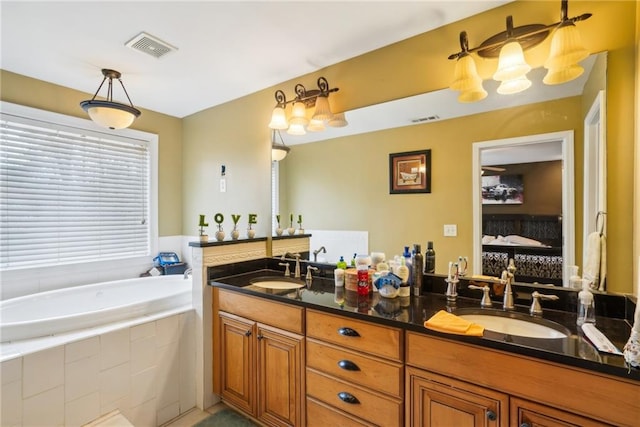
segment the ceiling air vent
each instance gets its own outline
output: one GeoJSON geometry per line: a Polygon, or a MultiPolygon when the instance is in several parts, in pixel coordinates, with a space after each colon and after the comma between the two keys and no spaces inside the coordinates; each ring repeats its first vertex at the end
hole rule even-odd
{"type": "Polygon", "coordinates": [[[419,118],[411,119],[411,122],[414,123],[419,123],[438,120],[441,118],[437,115],[431,115],[433,116],[428,116],[419,118]]]}
{"type": "Polygon", "coordinates": [[[159,58],[178,49],[159,39],[144,32],[142,32],[124,44],[128,47],[145,53],[157,58],[159,58]]]}

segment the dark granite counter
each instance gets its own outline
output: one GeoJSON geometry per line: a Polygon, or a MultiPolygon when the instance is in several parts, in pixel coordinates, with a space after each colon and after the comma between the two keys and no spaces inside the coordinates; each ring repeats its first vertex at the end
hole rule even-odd
{"type": "MultiPolygon", "coordinates": [[[[228,268],[218,267],[209,273],[210,285],[270,299],[355,318],[485,347],[515,353],[633,380],[640,381],[640,370],[627,367],[622,356],[599,352],[582,334],[576,324],[576,313],[545,308],[543,318],[559,323],[570,331],[570,337],[553,339],[529,338],[502,334],[486,330],[482,338],[440,333],[424,328],[424,321],[440,310],[446,310],[455,314],[471,309],[480,309],[479,298],[459,296],[454,305],[448,304],[443,293],[427,292],[422,296],[388,299],[382,297],[376,292],[366,296],[358,296],[356,292],[334,287],[333,277],[314,277],[311,283],[297,290],[273,290],[250,285],[251,281],[261,277],[283,277],[282,271],[266,268],[247,271],[247,266],[232,266],[228,268]]],[[[620,351],[628,339],[631,328],[626,318],[596,316],[597,326],[620,351]]],[[[516,305],[516,312],[528,315],[528,305],[516,305]]],[[[502,304],[495,304],[494,309],[500,310],[502,304]]]]}

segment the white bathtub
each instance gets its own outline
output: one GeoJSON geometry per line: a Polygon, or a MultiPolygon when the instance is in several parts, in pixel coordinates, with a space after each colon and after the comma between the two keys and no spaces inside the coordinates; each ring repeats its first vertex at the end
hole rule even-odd
{"type": "Polygon", "coordinates": [[[100,283],[46,292],[0,301],[0,342],[15,341],[41,337],[94,327],[123,320],[151,315],[155,313],[192,304],[192,278],[184,279],[183,275],[166,275],[168,276],[147,277],[100,283]]]}

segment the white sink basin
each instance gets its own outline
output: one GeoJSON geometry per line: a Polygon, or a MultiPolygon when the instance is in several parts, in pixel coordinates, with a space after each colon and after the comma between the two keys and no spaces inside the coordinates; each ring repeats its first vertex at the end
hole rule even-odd
{"type": "Polygon", "coordinates": [[[304,283],[296,280],[289,280],[274,278],[270,278],[266,279],[257,279],[249,283],[254,286],[267,289],[282,290],[298,289],[304,287],[305,285],[304,283]]]}
{"type": "Polygon", "coordinates": [[[487,314],[459,314],[458,316],[466,320],[482,325],[485,329],[499,333],[530,338],[542,338],[549,339],[566,338],[568,334],[558,328],[556,328],[535,322],[516,318],[487,314]]]}

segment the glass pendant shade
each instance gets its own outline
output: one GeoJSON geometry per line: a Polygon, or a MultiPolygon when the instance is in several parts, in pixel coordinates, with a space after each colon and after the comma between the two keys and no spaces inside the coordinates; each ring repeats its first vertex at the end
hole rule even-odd
{"type": "Polygon", "coordinates": [[[286,117],[285,109],[277,105],[273,110],[271,120],[269,124],[269,128],[279,130],[283,130],[289,127],[286,117]]]}
{"type": "Polygon", "coordinates": [[[583,47],[580,35],[576,26],[572,22],[568,21],[559,26],[553,34],[549,56],[544,65],[549,70],[543,81],[546,84],[558,84],[567,82],[576,78],[582,74],[584,70],[578,63],[587,57],[589,53],[583,47]]]}
{"type": "Polygon", "coordinates": [[[293,135],[305,135],[306,133],[304,126],[301,124],[292,123],[289,127],[287,131],[288,134],[293,135]]]}
{"type": "Polygon", "coordinates": [[[113,129],[123,129],[129,127],[137,117],[141,114],[140,111],[132,107],[114,102],[93,100],[89,101],[83,101],[80,105],[88,114],[92,121],[103,127],[113,129]]]}
{"type": "Polygon", "coordinates": [[[289,119],[290,124],[299,124],[305,127],[309,123],[309,119],[306,116],[306,108],[303,102],[298,101],[294,103],[292,109],[292,114],[290,120],[289,119]]]}
{"type": "Polygon", "coordinates": [[[470,55],[466,54],[457,60],[454,72],[454,80],[450,86],[451,90],[461,91],[457,101],[464,102],[475,102],[483,99],[487,96],[487,92],[483,89],[481,77],[478,75],[475,63],[473,59],[470,55]]]}
{"type": "Polygon", "coordinates": [[[515,80],[525,76],[532,68],[526,63],[521,45],[516,41],[511,41],[504,45],[501,50],[499,56],[499,62],[497,71],[493,74],[493,79],[499,81],[515,80]]]}
{"type": "Polygon", "coordinates": [[[272,161],[280,161],[284,159],[287,155],[290,150],[290,148],[286,146],[273,143],[272,146],[272,161]]]}
{"type": "Polygon", "coordinates": [[[316,99],[314,113],[312,117],[313,120],[319,120],[324,121],[332,119],[333,114],[330,109],[329,101],[327,96],[318,96],[316,99]]]}
{"type": "Polygon", "coordinates": [[[333,127],[344,127],[348,125],[346,118],[344,113],[337,113],[339,114],[334,114],[332,119],[330,119],[327,123],[328,126],[333,127]]]}
{"type": "Polygon", "coordinates": [[[533,83],[524,75],[514,79],[502,81],[496,92],[502,95],[506,95],[518,93],[523,91],[529,88],[533,83]]]}
{"type": "Polygon", "coordinates": [[[307,125],[307,130],[311,132],[318,132],[323,131],[325,130],[325,126],[324,121],[320,120],[312,119],[311,120],[308,126],[307,125]]]}

